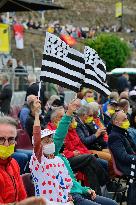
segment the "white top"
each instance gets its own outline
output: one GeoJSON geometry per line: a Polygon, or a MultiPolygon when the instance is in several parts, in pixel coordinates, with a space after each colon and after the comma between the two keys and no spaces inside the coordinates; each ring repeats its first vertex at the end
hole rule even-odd
{"type": "Polygon", "coordinates": [[[68,200],[68,195],[70,192],[72,185],[73,187],[73,182],[63,161],[60,157],[56,156],[52,159],[49,159],[44,156],[42,156],[40,164],[35,155],[35,153],[34,152],[31,158],[29,166],[30,168],[35,187],[35,195],[37,196],[41,196],[50,201],[58,202],[62,202],[58,204],[65,204],[68,200]]]}

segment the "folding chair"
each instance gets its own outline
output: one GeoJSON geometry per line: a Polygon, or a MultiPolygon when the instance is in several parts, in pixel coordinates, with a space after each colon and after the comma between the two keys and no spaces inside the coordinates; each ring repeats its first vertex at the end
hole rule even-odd
{"type": "Polygon", "coordinates": [[[25,130],[21,129],[17,129],[17,134],[18,132],[17,138],[17,142],[16,149],[21,149],[32,150],[33,146],[32,148],[32,144],[30,138],[25,130]]]}
{"type": "Polygon", "coordinates": [[[22,175],[21,176],[23,181],[27,194],[28,197],[35,196],[35,190],[34,185],[31,178],[31,174],[30,173],[26,173],[22,175]]]}
{"type": "MultiPolygon", "coordinates": [[[[120,186],[120,181],[125,178],[125,177],[121,171],[117,168],[114,156],[111,150],[110,151],[112,159],[113,167],[116,177],[117,179],[118,177],[117,186],[118,184],[117,188],[118,189],[119,184],[120,186]]],[[[115,199],[116,198],[118,193],[122,193],[121,196],[120,201],[120,205],[122,205],[123,199],[125,196],[126,191],[127,189],[127,185],[122,192],[118,192],[117,190],[114,192],[113,199],[115,199]]]]}

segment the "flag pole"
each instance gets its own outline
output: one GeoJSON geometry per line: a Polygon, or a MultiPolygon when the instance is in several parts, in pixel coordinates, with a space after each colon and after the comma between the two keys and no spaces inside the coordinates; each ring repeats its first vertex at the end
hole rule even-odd
{"type": "Polygon", "coordinates": [[[40,100],[40,97],[41,85],[42,82],[40,80],[39,85],[38,96],[38,100],[40,100]]]}

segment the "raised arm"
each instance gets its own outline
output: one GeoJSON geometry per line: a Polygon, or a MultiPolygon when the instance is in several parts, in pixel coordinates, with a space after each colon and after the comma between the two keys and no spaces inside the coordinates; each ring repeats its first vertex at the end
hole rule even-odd
{"type": "Polygon", "coordinates": [[[53,139],[54,139],[55,147],[55,155],[58,155],[61,148],[64,142],[64,140],[67,134],[69,126],[72,120],[73,111],[74,113],[80,106],[80,101],[81,100],[77,99],[73,101],[69,104],[68,109],[66,113],[63,117],[59,123],[59,125],[57,129],[53,139]]]}
{"type": "Polygon", "coordinates": [[[35,117],[33,129],[33,144],[34,152],[39,162],[41,162],[42,151],[41,140],[41,131],[40,122],[39,115],[39,111],[41,108],[41,104],[39,100],[35,100],[33,105],[35,110],[35,117]]]}

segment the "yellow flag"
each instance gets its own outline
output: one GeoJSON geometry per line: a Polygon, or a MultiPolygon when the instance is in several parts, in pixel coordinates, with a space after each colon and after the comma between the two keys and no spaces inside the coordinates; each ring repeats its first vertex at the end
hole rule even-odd
{"type": "Polygon", "coordinates": [[[121,17],[122,15],[122,5],[123,7],[122,2],[117,2],[116,4],[116,8],[115,17],[121,17]]]}
{"type": "Polygon", "coordinates": [[[9,25],[0,23],[0,53],[9,53],[10,51],[10,46],[9,31],[9,25]]]}

